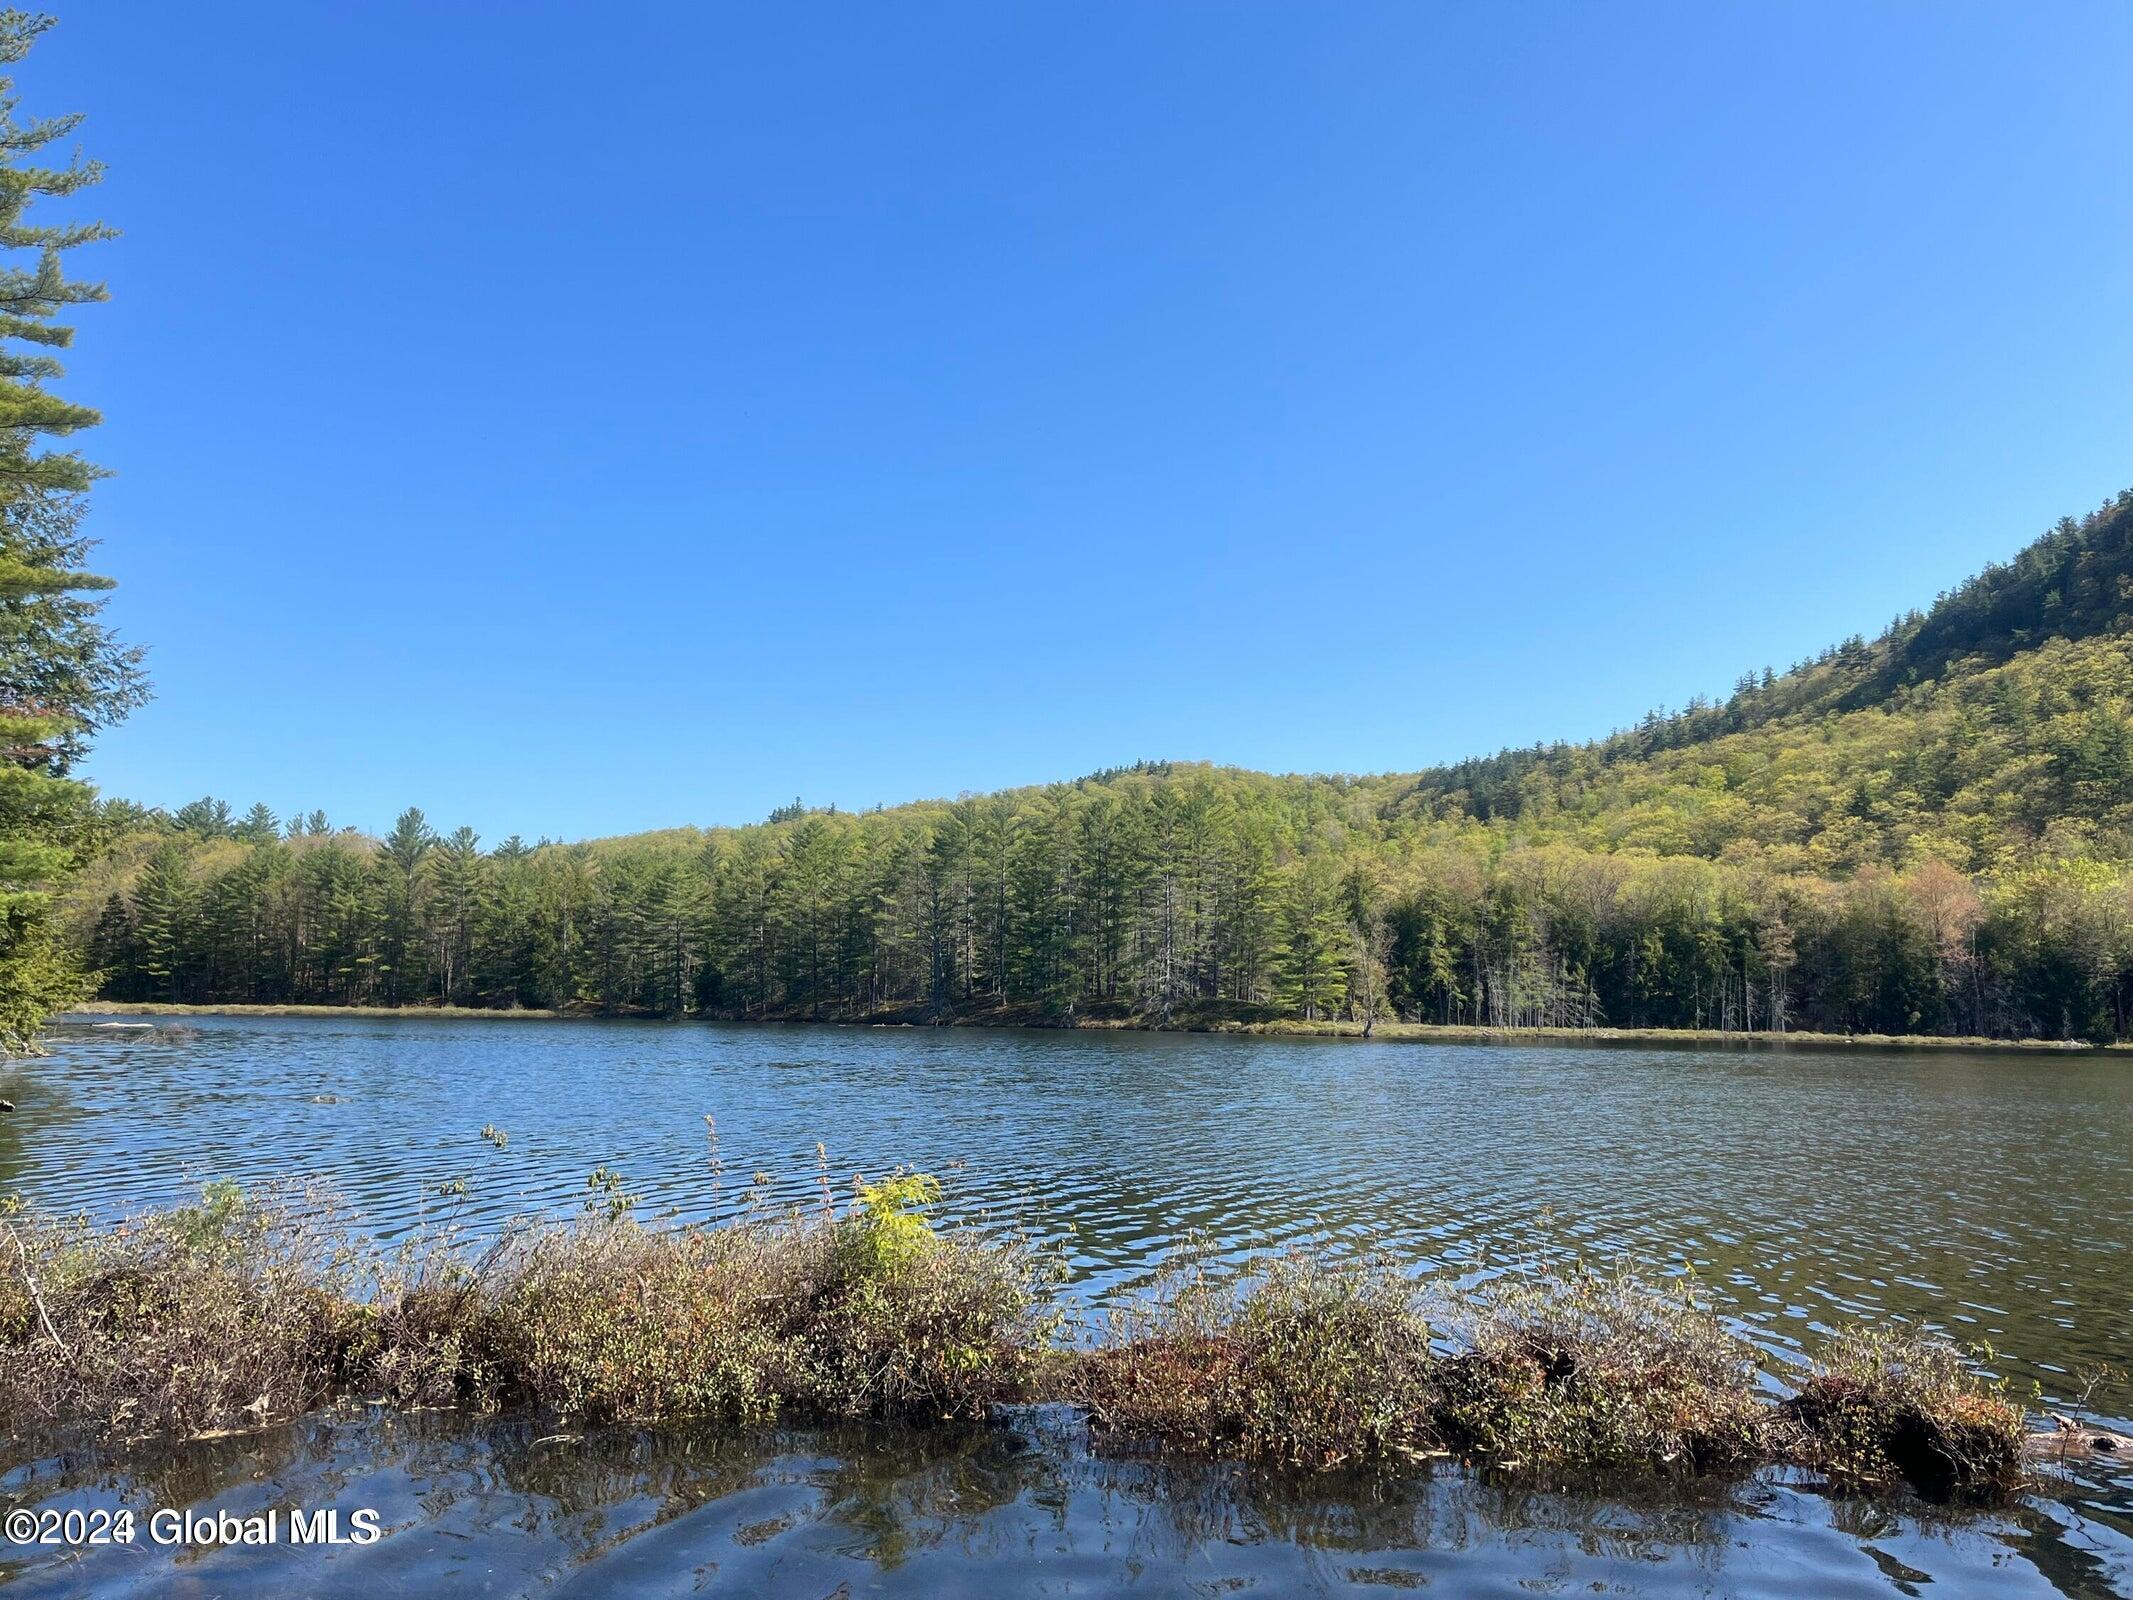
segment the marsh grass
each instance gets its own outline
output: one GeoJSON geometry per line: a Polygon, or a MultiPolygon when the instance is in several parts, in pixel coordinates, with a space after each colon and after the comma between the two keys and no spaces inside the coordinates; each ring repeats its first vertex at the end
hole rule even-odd
{"type": "Polygon", "coordinates": [[[192,1437],[296,1416],[341,1397],[406,1407],[529,1405],[590,1424],[979,1420],[1005,1401],[1067,1401],[1084,1408],[1099,1448],[1304,1468],[1398,1469],[1442,1454],[1508,1468],[1671,1473],[1787,1461],[1820,1472],[1841,1489],[1974,1501],[2009,1494],[2023,1483],[2024,1413],[1950,1347],[1914,1333],[1867,1329],[1839,1336],[1789,1399],[1759,1389],[1753,1353],[1684,1286],[1589,1270],[1519,1274],[1476,1288],[1416,1282],[1388,1263],[1295,1253],[1227,1272],[1191,1251],[1143,1297],[1116,1310],[1093,1345],[1064,1339],[1058,1256],[1009,1231],[935,1227],[933,1179],[903,1172],[858,1188],[846,1207],[749,1216],[722,1226],[647,1227],[602,1197],[575,1220],[519,1223],[478,1249],[446,1229],[388,1249],[368,1241],[316,1190],[209,1187],[195,1204],[108,1226],[6,1211],[0,1258],[0,1427],[85,1427],[119,1437],[192,1437]]]}

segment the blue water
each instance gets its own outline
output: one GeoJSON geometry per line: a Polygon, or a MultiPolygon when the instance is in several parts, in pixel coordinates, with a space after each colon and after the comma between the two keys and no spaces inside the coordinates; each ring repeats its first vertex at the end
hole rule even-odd
{"type": "MultiPolygon", "coordinates": [[[[819,1203],[821,1186],[912,1165],[944,1176],[955,1214],[1013,1220],[1060,1242],[1090,1315],[1145,1281],[1190,1232],[1233,1256],[1304,1240],[1388,1251],[1416,1267],[1476,1274],[1576,1254],[1696,1275],[1779,1367],[1835,1320],[1904,1317],[1997,1347],[1996,1369],[2063,1401],[2092,1364],[2133,1356],[2133,1061],[2110,1057],[1478,1047],[1133,1034],[424,1020],[202,1018],[178,1028],[64,1028],[52,1057],[0,1071],[0,1192],[106,1215],[183,1197],[204,1178],[324,1177],[382,1234],[449,1217],[480,1230],[516,1213],[577,1208],[596,1165],[619,1171],[647,1217],[819,1203]]],[[[358,1483],[406,1508],[393,1535],[369,1553],[223,1552],[183,1569],[203,1593],[278,1584],[418,1593],[479,1563],[493,1592],[838,1594],[1295,1593],[1432,1585],[1438,1592],[1923,1593],[2126,1592],[2133,1486],[2106,1476],[1981,1520],[1845,1505],[1772,1477],[1660,1503],[1491,1485],[1451,1472],[1392,1491],[1278,1481],[1247,1471],[1098,1461],[1045,1428],[966,1442],[611,1438],[535,1445],[509,1421],[360,1419],[307,1425],[161,1480],[137,1461],[19,1466],[0,1496],[78,1504],[87,1484],[208,1500],[358,1483]]],[[[172,1570],[114,1552],[76,1566],[0,1567],[28,1592],[163,1592],[172,1570]]],[[[2133,1409],[2122,1389],[2095,1399],[2107,1419],[2133,1409]]]]}

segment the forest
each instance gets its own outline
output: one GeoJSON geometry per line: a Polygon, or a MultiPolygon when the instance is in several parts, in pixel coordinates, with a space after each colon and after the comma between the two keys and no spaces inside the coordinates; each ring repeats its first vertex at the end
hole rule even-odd
{"type": "Polygon", "coordinates": [[[2133,1026],[2133,491],[1866,638],[1589,744],[1536,747],[1403,777],[1275,776],[1197,764],[1149,762],[1053,785],[854,814],[793,804],[762,823],[574,843],[483,842],[468,826],[442,832],[411,808],[382,839],[302,814],[202,800],[169,814],[110,801],[100,819],[109,847],[72,885],[65,915],[109,999],[205,1003],[440,1004],[739,1018],[1193,1024],[1283,1019],[2126,1039],[2133,1026]]]}

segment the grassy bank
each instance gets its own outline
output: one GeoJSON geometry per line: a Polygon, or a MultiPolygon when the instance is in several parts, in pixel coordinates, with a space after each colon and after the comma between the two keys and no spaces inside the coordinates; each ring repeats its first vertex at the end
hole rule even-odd
{"type": "MultiPolygon", "coordinates": [[[[1682,1046],[1770,1049],[1814,1047],[2133,1055],[2133,1042],[2099,1045],[2086,1042],[1926,1035],[1738,1032],[1707,1029],[1518,1028],[1380,1021],[1370,1037],[1371,1042],[1562,1044],[1597,1046],[1682,1046]]],[[[1053,1018],[1032,1008],[999,1008],[929,1017],[906,1008],[857,1017],[686,1018],[637,1020],[706,1020],[783,1023],[818,1022],[867,1027],[948,1026],[1217,1033],[1270,1037],[1346,1039],[1364,1043],[1363,1026],[1356,1022],[1245,1019],[1223,1013],[1180,1012],[1168,1023],[1139,1013],[1085,1014],[1069,1019],[1053,1018]]],[[[607,1015],[599,1012],[441,1006],[197,1005],[142,1002],[92,1001],[64,1014],[75,1019],[178,1017],[207,1015],[529,1020],[592,1019],[607,1015]]]]}
{"type": "Polygon", "coordinates": [[[931,1226],[932,1180],[899,1174],[836,1206],[710,1228],[649,1229],[629,1218],[625,1198],[570,1223],[527,1223],[476,1249],[444,1234],[384,1249],[343,1223],[316,1193],[209,1187],[200,1203],[107,1228],[9,1209],[0,1227],[0,1424],[19,1434],[70,1427],[161,1437],[243,1428],[347,1399],[475,1408],[527,1405],[590,1422],[979,1418],[1003,1402],[1060,1401],[1080,1405],[1104,1448],[1398,1470],[1444,1455],[1510,1469],[1600,1468],[1672,1473],[1784,1463],[1815,1469],[1841,1487],[1979,1501],[2011,1494],[2024,1480],[2025,1415],[1947,1346],[1913,1335],[1860,1330],[1837,1336],[1789,1396],[1758,1383],[1754,1354],[1688,1293],[1591,1272],[1474,1290],[1309,1257],[1281,1258],[1239,1278],[1185,1265],[1090,1338],[1063,1320],[1055,1260],[1013,1234],[931,1226]]]}

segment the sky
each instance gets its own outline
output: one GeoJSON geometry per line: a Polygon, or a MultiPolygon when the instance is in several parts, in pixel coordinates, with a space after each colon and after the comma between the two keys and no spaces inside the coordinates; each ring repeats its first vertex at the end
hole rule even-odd
{"type": "Polygon", "coordinates": [[[86,448],[113,471],[92,511],[115,626],[148,649],[156,701],[101,739],[85,770],[109,794],[171,807],[206,793],[380,830],[408,803],[492,840],[752,821],[792,797],[848,808],[1062,779],[1141,759],[1197,759],[1277,771],[1400,771],[1536,740],[1591,737],[1887,621],[2133,482],[2133,156],[2123,110],[2133,16],[2123,5],[1545,4],[730,5],[52,1],[62,20],[16,73],[26,112],[83,111],[80,145],[110,168],[90,207],[125,235],[77,259],[114,297],[83,312],[63,392],[106,413],[86,448]]]}

